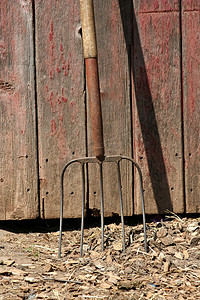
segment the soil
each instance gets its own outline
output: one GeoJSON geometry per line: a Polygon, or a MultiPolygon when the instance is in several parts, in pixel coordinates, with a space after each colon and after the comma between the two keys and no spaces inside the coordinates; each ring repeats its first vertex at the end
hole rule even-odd
{"type": "Polygon", "coordinates": [[[86,228],[84,232],[84,254],[80,258],[80,220],[71,220],[65,221],[62,239],[62,257],[58,259],[59,221],[5,222],[0,222],[0,299],[85,299],[176,299],[180,300],[187,299],[200,299],[200,216],[190,217],[178,216],[170,212],[165,216],[148,217],[147,231],[149,250],[147,254],[144,249],[144,241],[143,226],[140,218],[125,218],[126,250],[122,252],[122,240],[121,225],[119,219],[105,219],[105,251],[101,253],[101,229],[98,218],[86,222],[86,228]]]}

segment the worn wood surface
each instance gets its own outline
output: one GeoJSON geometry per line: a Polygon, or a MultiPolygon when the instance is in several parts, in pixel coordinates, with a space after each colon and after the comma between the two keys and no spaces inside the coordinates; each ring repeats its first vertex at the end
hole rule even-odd
{"type": "MultiPolygon", "coordinates": [[[[166,209],[180,213],[184,211],[183,189],[182,148],[181,98],[180,39],[180,29],[179,8],[177,2],[172,0],[164,1],[144,1],[134,1],[133,29],[132,74],[133,88],[133,129],[134,157],[139,163],[142,169],[144,181],[144,192],[146,208],[146,213],[164,213],[166,209]]],[[[138,178],[135,174],[135,214],[141,214],[140,188],[138,184],[138,178]]]]}
{"type": "MultiPolygon", "coordinates": [[[[105,155],[114,155],[119,154],[131,156],[131,120],[130,97],[130,80],[128,62],[128,52],[130,48],[131,30],[131,26],[130,1],[94,1],[97,41],[100,82],[101,100],[102,104],[103,124],[105,151],[105,155]],[[126,22],[125,33],[124,35],[123,22],[126,22]]],[[[120,213],[119,194],[117,171],[117,165],[113,164],[103,164],[104,186],[104,201],[105,215],[109,216],[120,213]]],[[[131,215],[133,211],[132,184],[132,166],[124,161],[121,167],[122,174],[123,200],[124,211],[125,215],[131,215]]],[[[89,207],[93,210],[100,211],[100,183],[98,166],[93,165],[89,167],[89,207]]],[[[91,132],[90,119],[88,114],[88,154],[93,156],[93,146],[91,136],[91,132]]]]}
{"type": "MultiPolygon", "coordinates": [[[[36,25],[36,59],[37,81],[38,117],[39,151],[40,200],[41,204],[41,217],[46,218],[58,218],[60,214],[60,179],[62,170],[65,164],[70,160],[77,157],[86,155],[85,132],[85,116],[84,67],[82,51],[82,41],[80,33],[80,24],[79,1],[66,1],[36,1],[35,7],[36,25]]],[[[67,172],[65,178],[65,194],[64,217],[81,217],[81,171],[79,166],[72,166],[67,172]]]]}
{"type": "Polygon", "coordinates": [[[30,219],[38,217],[38,202],[36,158],[36,140],[35,117],[34,67],[33,56],[32,6],[32,1],[27,1],[1,0],[0,5],[0,220],[19,219],[30,219]]]}
{"type": "Polygon", "coordinates": [[[184,106],[184,135],[185,157],[185,181],[186,203],[186,213],[193,213],[200,212],[200,201],[199,197],[200,193],[200,124],[199,120],[200,114],[200,87],[199,83],[200,75],[200,1],[188,1],[184,0],[182,4],[182,24],[183,64],[183,84],[184,106]]]}

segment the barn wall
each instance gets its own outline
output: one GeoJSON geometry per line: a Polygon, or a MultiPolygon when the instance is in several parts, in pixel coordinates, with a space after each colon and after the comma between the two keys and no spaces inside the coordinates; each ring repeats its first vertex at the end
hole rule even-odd
{"type": "Polygon", "coordinates": [[[2,0],[0,3],[0,140],[0,220],[17,219],[33,219],[39,216],[38,205],[38,187],[37,164],[36,123],[35,112],[35,96],[34,63],[33,32],[33,26],[32,1],[10,1],[2,0]]]}
{"type": "MultiPolygon", "coordinates": [[[[132,65],[133,97],[134,156],[141,166],[144,178],[144,193],[146,201],[146,209],[147,213],[164,213],[166,209],[180,213],[184,212],[183,160],[182,137],[182,105],[181,82],[181,51],[180,28],[180,8],[177,1],[171,0],[165,2],[145,1],[134,1],[133,10],[133,42],[132,65]]],[[[140,188],[138,184],[138,179],[136,176],[135,185],[135,213],[141,213],[140,188]]]]}

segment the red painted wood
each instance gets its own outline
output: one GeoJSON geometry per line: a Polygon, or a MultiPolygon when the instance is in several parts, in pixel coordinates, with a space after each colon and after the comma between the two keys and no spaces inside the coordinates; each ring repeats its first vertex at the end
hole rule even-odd
{"type": "MultiPolygon", "coordinates": [[[[84,71],[84,66],[82,50],[82,41],[80,33],[80,24],[79,1],[70,0],[66,1],[36,1],[35,7],[36,21],[36,53],[37,57],[36,61],[37,79],[38,113],[39,153],[40,167],[41,216],[47,218],[58,218],[60,214],[60,179],[62,170],[65,165],[70,159],[86,155],[85,132],[85,112],[84,71]]],[[[66,174],[65,187],[65,194],[64,217],[81,217],[81,169],[77,166],[72,166],[66,174]]]]}
{"type": "MultiPolygon", "coordinates": [[[[134,8],[133,25],[134,31],[132,61],[133,101],[134,157],[139,163],[142,169],[144,181],[144,193],[147,213],[164,213],[166,209],[172,210],[176,212],[184,212],[183,189],[183,172],[182,165],[183,159],[182,155],[181,114],[180,42],[179,15],[177,1],[134,1],[134,8]]],[[[140,215],[141,211],[140,189],[137,174],[135,180],[135,213],[140,215]]]]}
{"type": "Polygon", "coordinates": [[[32,1],[27,1],[1,0],[0,5],[0,105],[0,171],[0,220],[19,219],[32,219],[38,217],[38,207],[37,174],[36,163],[37,165],[36,150],[35,109],[34,74],[33,52],[32,9],[32,1]]]}
{"type": "Polygon", "coordinates": [[[155,0],[151,1],[147,0],[141,0],[137,1],[133,1],[135,11],[139,14],[143,14],[145,13],[152,14],[158,12],[160,13],[165,12],[179,11],[179,0],[169,0],[165,1],[161,0],[155,0]]]}
{"type": "MultiPolygon", "coordinates": [[[[100,85],[102,108],[105,155],[115,155],[119,154],[131,156],[131,119],[130,96],[130,83],[128,53],[130,48],[131,32],[131,20],[130,1],[103,1],[95,0],[94,5],[96,26],[100,85]]],[[[116,163],[103,165],[104,183],[104,201],[105,215],[110,216],[114,214],[120,214],[119,193],[116,163]]],[[[132,184],[132,166],[127,163],[122,163],[122,176],[124,215],[132,215],[133,211],[132,184]]],[[[94,209],[100,210],[100,184],[98,167],[92,165],[89,169],[89,201],[90,209],[94,209]]],[[[88,116],[88,151],[89,155],[94,155],[92,141],[90,120],[88,116]]]]}
{"type": "Polygon", "coordinates": [[[182,34],[183,50],[183,84],[184,106],[184,133],[185,155],[185,170],[186,212],[191,213],[200,212],[200,203],[199,199],[200,191],[200,122],[199,124],[200,108],[199,102],[200,96],[200,89],[199,85],[200,71],[199,64],[200,66],[200,1],[183,1],[182,22],[183,36],[182,34]]]}
{"type": "Polygon", "coordinates": [[[199,12],[200,10],[200,4],[199,0],[183,0],[181,1],[182,7],[182,12],[186,12],[187,11],[192,12],[190,11],[195,11],[199,12]]]}

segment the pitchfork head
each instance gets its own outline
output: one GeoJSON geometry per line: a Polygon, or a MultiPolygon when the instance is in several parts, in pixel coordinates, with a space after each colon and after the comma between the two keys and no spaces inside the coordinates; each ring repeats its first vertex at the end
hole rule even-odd
{"type": "Polygon", "coordinates": [[[132,158],[124,156],[117,155],[113,156],[102,156],[99,158],[95,157],[91,157],[79,158],[72,160],[66,164],[62,172],[61,179],[61,200],[60,223],[59,247],[59,253],[58,257],[61,258],[61,252],[62,230],[63,213],[64,191],[63,184],[65,171],[66,171],[68,167],[72,164],[77,163],[81,164],[82,170],[82,207],[81,230],[81,237],[80,254],[82,257],[83,251],[83,244],[84,222],[85,196],[85,165],[91,163],[95,163],[99,165],[100,179],[101,204],[101,221],[102,241],[101,246],[103,252],[104,248],[104,208],[103,185],[103,176],[102,167],[103,163],[111,162],[116,163],[117,167],[118,177],[119,192],[120,204],[120,208],[122,228],[123,250],[125,250],[125,232],[124,227],[123,204],[122,197],[121,180],[120,161],[127,160],[131,162],[136,168],[139,174],[140,182],[141,193],[142,209],[143,216],[144,236],[145,250],[147,253],[147,243],[146,230],[145,209],[144,204],[143,185],[142,174],[141,170],[139,166],[132,158]]]}

